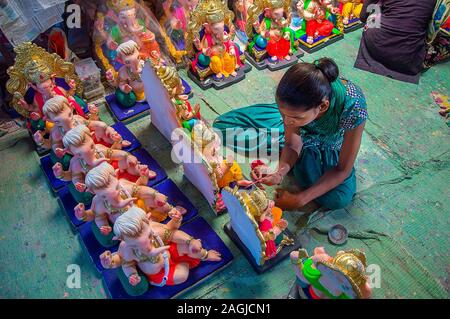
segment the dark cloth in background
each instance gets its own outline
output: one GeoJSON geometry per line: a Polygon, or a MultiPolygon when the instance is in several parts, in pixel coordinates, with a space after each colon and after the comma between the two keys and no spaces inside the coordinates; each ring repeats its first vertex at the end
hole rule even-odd
{"type": "Polygon", "coordinates": [[[381,28],[366,28],[363,34],[358,55],[355,66],[357,68],[406,82],[418,83],[426,53],[426,40],[428,25],[432,17],[434,8],[436,4],[436,0],[423,0],[419,1],[415,0],[365,0],[361,16],[361,21],[366,22],[370,13],[371,12],[367,12],[369,5],[381,3],[381,28]]]}

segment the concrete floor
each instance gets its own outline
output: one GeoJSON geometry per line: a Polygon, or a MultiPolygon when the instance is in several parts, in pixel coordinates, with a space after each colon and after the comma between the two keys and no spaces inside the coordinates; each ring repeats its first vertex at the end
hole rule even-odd
{"type": "MultiPolygon", "coordinates": [[[[449,297],[449,222],[450,202],[449,197],[450,157],[449,130],[429,94],[434,91],[449,95],[450,63],[438,65],[423,75],[419,85],[406,84],[358,70],[353,67],[362,31],[356,31],[341,41],[302,59],[310,62],[324,55],[333,58],[339,63],[342,75],[362,87],[368,101],[370,118],[366,126],[361,150],[357,160],[358,192],[353,204],[346,209],[324,213],[320,212],[312,216],[299,212],[287,213],[291,230],[297,233],[303,245],[310,251],[319,244],[325,246],[331,254],[341,249],[360,248],[366,251],[369,264],[380,266],[381,285],[373,291],[374,298],[418,298],[449,297]],[[350,239],[344,247],[331,247],[326,238],[312,228],[325,228],[337,223],[344,224],[351,232],[370,229],[390,235],[394,241],[389,243],[364,239],[350,239]]],[[[37,155],[28,139],[22,139],[12,147],[0,151],[0,257],[0,298],[106,298],[101,278],[87,256],[77,235],[71,228],[40,168],[37,155]],[[66,284],[67,266],[75,263],[81,267],[81,289],[69,289],[66,284]]],[[[264,275],[257,275],[236,247],[223,232],[222,228],[229,218],[226,214],[217,218],[198,191],[183,177],[182,169],[170,161],[170,145],[151,125],[149,116],[127,125],[192,201],[233,252],[235,258],[232,264],[185,294],[180,298],[281,298],[287,294],[295,278],[287,259],[264,275]]],[[[241,84],[219,91],[202,91],[194,85],[195,95],[194,100],[201,103],[203,117],[212,121],[217,115],[203,103],[202,98],[220,113],[251,104],[272,102],[276,85],[283,72],[257,71],[253,69],[241,84]]],[[[106,110],[102,110],[104,121],[113,122],[106,110]]]]}

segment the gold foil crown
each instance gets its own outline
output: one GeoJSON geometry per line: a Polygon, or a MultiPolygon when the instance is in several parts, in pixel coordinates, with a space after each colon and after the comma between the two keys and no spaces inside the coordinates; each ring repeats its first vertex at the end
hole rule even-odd
{"type": "Polygon", "coordinates": [[[158,76],[161,80],[163,84],[169,92],[170,95],[172,90],[173,89],[182,83],[180,78],[175,68],[170,66],[166,66],[162,65],[157,70],[157,74],[158,76]]]}
{"type": "Polygon", "coordinates": [[[34,84],[39,84],[51,78],[51,72],[49,68],[41,62],[37,60],[31,60],[25,65],[24,70],[25,77],[26,77],[28,81],[34,84]]]}
{"type": "Polygon", "coordinates": [[[216,7],[216,2],[210,2],[206,12],[205,14],[205,18],[207,22],[212,23],[216,23],[223,22],[225,18],[225,14],[221,8],[217,6],[216,7]]]}
{"type": "Polygon", "coordinates": [[[340,268],[342,272],[352,279],[359,288],[366,283],[366,279],[365,270],[367,266],[365,254],[361,251],[356,249],[351,250],[339,254],[333,259],[333,264],[340,268]]]}
{"type": "Polygon", "coordinates": [[[200,123],[194,126],[192,132],[192,140],[198,145],[202,147],[202,152],[205,147],[211,143],[216,140],[217,137],[214,131],[206,126],[203,122],[200,122],[200,123]]]}
{"type": "Polygon", "coordinates": [[[282,0],[267,0],[266,2],[266,6],[270,8],[275,9],[284,8],[284,1],[282,0]]]}
{"type": "Polygon", "coordinates": [[[121,12],[119,11],[128,10],[134,8],[135,8],[135,1],[133,0],[108,0],[107,3],[107,7],[113,10],[117,13],[121,12]]]}
{"type": "Polygon", "coordinates": [[[262,214],[267,208],[269,205],[269,200],[265,192],[258,188],[258,189],[255,190],[248,193],[244,192],[241,194],[246,204],[250,211],[250,212],[255,218],[258,221],[262,214]]]}

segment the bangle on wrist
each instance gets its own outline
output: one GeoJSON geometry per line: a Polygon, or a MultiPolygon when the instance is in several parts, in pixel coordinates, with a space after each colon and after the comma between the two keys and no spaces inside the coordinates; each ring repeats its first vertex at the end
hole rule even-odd
{"type": "Polygon", "coordinates": [[[208,252],[205,248],[204,251],[200,259],[202,260],[200,261],[205,261],[207,258],[208,256],[208,252]]]}
{"type": "Polygon", "coordinates": [[[193,240],[195,239],[191,236],[190,235],[189,239],[186,240],[186,245],[190,246],[190,245],[192,241],[193,240]]]}

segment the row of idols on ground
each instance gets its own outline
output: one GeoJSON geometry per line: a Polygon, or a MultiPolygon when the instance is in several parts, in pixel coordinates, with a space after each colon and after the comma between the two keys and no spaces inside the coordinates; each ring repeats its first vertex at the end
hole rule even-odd
{"type": "MultiPolygon", "coordinates": [[[[203,248],[202,241],[190,236],[201,230],[187,227],[188,231],[181,230],[186,209],[169,203],[166,195],[148,186],[158,175],[130,152],[133,143],[124,138],[115,128],[99,120],[97,106],[87,103],[81,98],[82,84],[75,72],[72,64],[30,43],[26,43],[16,48],[17,57],[15,65],[7,71],[10,76],[6,89],[14,95],[13,105],[27,119],[29,129],[40,151],[49,150],[53,176],[68,183],[67,188],[76,204],[72,213],[80,220],[92,223],[89,232],[93,234],[96,244],[104,248],[115,247],[115,252],[107,251],[97,257],[104,269],[120,267],[118,279],[129,296],[146,294],[148,283],[154,286],[176,286],[189,283],[190,270],[201,266],[201,262],[220,263],[229,250],[225,247],[215,251],[214,247],[203,248]]],[[[117,87],[115,98],[120,103],[136,103],[144,100],[151,106],[152,122],[169,141],[173,142],[174,132],[178,130],[184,152],[194,154],[197,160],[182,162],[186,176],[203,194],[216,212],[223,212],[227,207],[230,218],[225,230],[259,273],[271,268],[290,254],[293,259],[299,246],[295,236],[287,230],[288,225],[281,212],[263,191],[245,179],[237,162],[227,162],[222,156],[220,150],[222,142],[218,136],[201,117],[200,107],[189,102],[185,87],[174,66],[154,49],[149,56],[143,56],[140,45],[131,37],[121,42],[116,49],[121,65],[108,73],[108,80],[117,87]]],[[[311,279],[304,274],[298,278],[309,290],[310,297],[360,297],[368,295],[359,292],[364,287],[364,260],[357,254],[349,252],[349,257],[342,262],[334,264],[330,256],[323,265],[336,271],[320,270],[318,276],[328,277],[328,284],[316,285],[317,276],[311,279]],[[346,262],[352,265],[352,271],[342,267],[346,262]]],[[[305,260],[295,264],[300,269],[317,269],[305,260]]]]}

